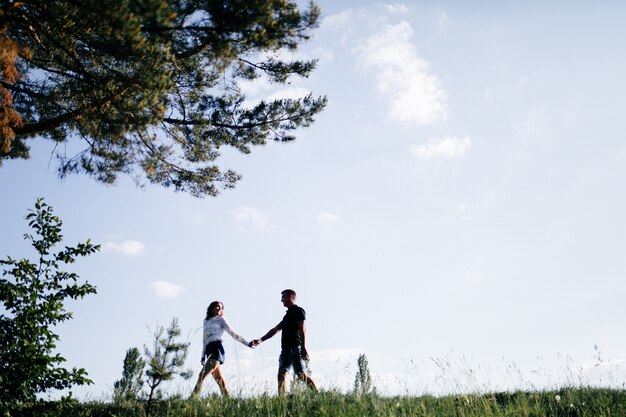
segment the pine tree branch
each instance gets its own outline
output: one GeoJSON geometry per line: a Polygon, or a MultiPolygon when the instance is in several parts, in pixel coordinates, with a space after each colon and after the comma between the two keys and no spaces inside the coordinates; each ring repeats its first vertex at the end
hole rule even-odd
{"type": "Polygon", "coordinates": [[[92,110],[97,109],[121,96],[129,88],[123,88],[120,92],[102,99],[90,105],[81,107],[69,112],[61,114],[57,116],[34,123],[25,124],[21,127],[13,129],[17,135],[30,135],[56,128],[92,110]]]}

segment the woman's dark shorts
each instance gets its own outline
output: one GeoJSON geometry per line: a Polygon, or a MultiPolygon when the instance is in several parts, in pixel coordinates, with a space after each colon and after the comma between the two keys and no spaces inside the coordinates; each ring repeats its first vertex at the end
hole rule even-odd
{"type": "Polygon", "coordinates": [[[222,365],[225,361],[225,351],[221,341],[215,341],[207,344],[205,348],[205,358],[219,361],[222,365]]]}

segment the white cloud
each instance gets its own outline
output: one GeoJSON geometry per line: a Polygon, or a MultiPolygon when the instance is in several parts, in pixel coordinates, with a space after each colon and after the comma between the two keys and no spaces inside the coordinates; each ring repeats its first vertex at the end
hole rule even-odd
{"type": "Polygon", "coordinates": [[[456,214],[466,219],[471,219],[475,214],[480,212],[492,206],[496,199],[496,194],[495,190],[490,190],[480,196],[477,200],[464,202],[458,205],[455,210],[456,214]]]}
{"type": "Polygon", "coordinates": [[[107,242],[103,244],[103,252],[114,253],[118,253],[129,256],[137,256],[143,253],[145,246],[144,244],[138,241],[132,240],[126,240],[121,242],[107,242]]]}
{"type": "Polygon", "coordinates": [[[445,119],[447,115],[447,108],[445,103],[446,95],[440,85],[440,81],[438,77],[430,73],[430,64],[418,56],[417,52],[410,41],[413,31],[408,22],[402,22],[396,25],[387,25],[378,33],[373,35],[363,44],[354,50],[358,54],[361,61],[366,69],[374,72],[377,80],[377,90],[391,103],[389,118],[402,122],[408,122],[421,125],[434,123],[445,119]]]}
{"type": "Polygon", "coordinates": [[[244,230],[246,226],[250,226],[261,232],[267,232],[271,230],[271,224],[266,214],[259,210],[251,207],[247,207],[243,206],[236,209],[234,213],[234,221],[244,230]]]}
{"type": "Polygon", "coordinates": [[[363,19],[366,15],[366,12],[362,9],[347,9],[338,13],[324,17],[320,25],[320,30],[342,31],[343,32],[354,28],[355,21],[363,19]]]}
{"type": "Polygon", "coordinates": [[[385,10],[386,11],[392,14],[405,14],[409,12],[409,8],[407,5],[403,4],[384,4],[383,6],[385,10]]]}
{"type": "Polygon", "coordinates": [[[339,219],[340,218],[336,215],[331,213],[325,212],[320,212],[318,215],[318,223],[321,225],[336,224],[339,219]]]}
{"type": "Polygon", "coordinates": [[[471,140],[469,137],[459,138],[447,136],[442,139],[438,138],[430,139],[426,144],[420,145],[413,144],[410,148],[411,152],[420,159],[428,160],[435,158],[458,158],[463,156],[468,151],[471,146],[471,140]]]}
{"type": "Polygon", "coordinates": [[[156,293],[157,297],[162,298],[175,298],[183,292],[184,288],[176,284],[171,283],[166,281],[155,281],[150,284],[150,289],[156,293]]]}
{"type": "Polygon", "coordinates": [[[239,86],[243,94],[252,101],[255,101],[259,99],[269,91],[270,91],[272,87],[269,81],[265,79],[261,78],[262,79],[247,80],[243,80],[239,82],[239,86]]]}
{"type": "Polygon", "coordinates": [[[442,12],[438,14],[437,19],[437,25],[439,29],[443,30],[447,29],[451,21],[447,13],[446,12],[442,12]]]}
{"type": "MultiPolygon", "coordinates": [[[[250,108],[257,104],[262,100],[271,100],[287,98],[292,99],[296,99],[301,98],[311,93],[307,88],[298,87],[282,88],[282,85],[270,81],[267,76],[262,74],[260,77],[252,80],[241,80],[238,84],[242,93],[247,97],[244,103],[245,107],[250,108]]],[[[251,60],[258,62],[270,59],[282,60],[287,62],[299,60],[304,61],[315,59],[319,60],[318,64],[329,63],[334,60],[333,50],[327,47],[319,47],[310,53],[306,53],[300,50],[290,50],[287,48],[283,48],[276,51],[260,53],[251,60]]],[[[295,75],[291,80],[295,85],[303,80],[295,75]]]]}
{"type": "Polygon", "coordinates": [[[334,237],[338,234],[338,230],[340,226],[340,217],[332,213],[326,212],[320,212],[317,217],[318,224],[319,224],[323,234],[325,238],[330,238],[334,237]]]}
{"type": "Polygon", "coordinates": [[[251,81],[242,81],[240,84],[241,90],[246,97],[246,99],[243,104],[245,108],[251,108],[260,103],[261,100],[270,101],[280,99],[299,99],[305,97],[311,93],[311,91],[305,88],[299,87],[294,87],[277,90],[274,84],[265,79],[258,79],[251,81]]]}
{"type": "Polygon", "coordinates": [[[323,47],[317,47],[319,48],[315,48],[313,52],[313,56],[317,57],[319,64],[324,64],[331,63],[335,60],[334,52],[331,48],[323,47]]]}
{"type": "Polygon", "coordinates": [[[298,99],[307,96],[311,92],[304,88],[290,88],[281,90],[275,92],[268,97],[267,100],[288,99],[298,99]]]}

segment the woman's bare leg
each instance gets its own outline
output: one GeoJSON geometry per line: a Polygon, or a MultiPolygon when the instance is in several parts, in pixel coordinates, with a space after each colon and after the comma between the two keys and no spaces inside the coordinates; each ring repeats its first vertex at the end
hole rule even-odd
{"type": "Polygon", "coordinates": [[[202,390],[203,383],[206,376],[213,372],[219,365],[219,361],[214,360],[210,359],[206,361],[204,366],[200,372],[197,383],[193,391],[193,396],[198,396],[202,390]]]}
{"type": "Polygon", "coordinates": [[[230,395],[225,383],[225,381],[222,374],[221,369],[218,362],[214,369],[211,371],[214,378],[221,392],[224,397],[229,397],[230,395]]]}

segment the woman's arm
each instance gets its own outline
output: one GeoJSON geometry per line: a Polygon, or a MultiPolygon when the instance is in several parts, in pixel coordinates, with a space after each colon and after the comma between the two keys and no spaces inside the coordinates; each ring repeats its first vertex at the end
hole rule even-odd
{"type": "Polygon", "coordinates": [[[245,346],[249,346],[249,342],[247,341],[241,336],[234,331],[228,322],[223,316],[222,318],[222,326],[225,331],[234,339],[239,342],[245,345],[245,346]]]}

